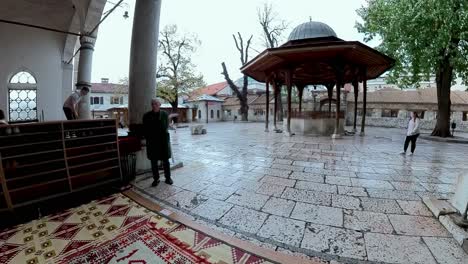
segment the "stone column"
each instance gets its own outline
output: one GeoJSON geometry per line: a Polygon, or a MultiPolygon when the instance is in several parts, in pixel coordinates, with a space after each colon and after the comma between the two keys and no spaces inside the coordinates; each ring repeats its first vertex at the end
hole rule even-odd
{"type": "MultiPolygon", "coordinates": [[[[68,64],[64,62],[62,64],[62,71],[63,69],[62,78],[62,93],[60,97],[60,107],[67,98],[73,91],[73,64],[68,64]]],[[[64,114],[63,113],[59,113],[60,116],[57,117],[60,119],[66,119],[64,114]]]]}
{"type": "MultiPolygon", "coordinates": [[[[79,58],[78,73],[76,87],[78,89],[85,87],[89,88],[91,92],[91,83],[92,63],[92,59],[94,50],[95,38],[88,36],[84,36],[80,38],[80,53],[79,58]]],[[[79,108],[78,112],[79,116],[79,119],[91,119],[90,102],[89,98],[90,96],[89,92],[87,96],[82,97],[79,104],[79,108]]]]}
{"type": "Polygon", "coordinates": [[[151,109],[150,100],[156,96],[156,80],[157,50],[159,30],[159,25],[161,4],[161,0],[136,0],[131,43],[129,73],[129,117],[130,129],[136,132],[139,123],[141,125],[144,113],[151,109]]]}
{"type": "MultiPolygon", "coordinates": [[[[159,24],[161,4],[161,0],[136,0],[135,6],[130,53],[129,78],[129,128],[131,133],[142,136],[141,126],[144,113],[151,109],[150,100],[156,96],[156,80],[157,50],[159,31],[159,24]]],[[[146,156],[146,146],[143,150],[137,153],[137,171],[148,171],[151,167],[150,163],[146,156]]]]}

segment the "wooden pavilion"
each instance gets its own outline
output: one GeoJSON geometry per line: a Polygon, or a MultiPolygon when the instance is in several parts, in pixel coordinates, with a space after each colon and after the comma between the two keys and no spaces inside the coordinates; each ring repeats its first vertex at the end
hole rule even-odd
{"type": "MultiPolygon", "coordinates": [[[[266,83],[266,101],[268,106],[269,98],[269,87],[272,83],[275,96],[279,93],[282,85],[286,85],[287,91],[287,133],[291,136],[291,93],[293,85],[298,89],[299,101],[299,115],[302,111],[302,97],[304,89],[307,85],[323,85],[327,87],[330,100],[333,94],[333,88],[336,87],[336,101],[335,130],[333,136],[335,138],[340,136],[338,130],[340,120],[340,92],[346,83],[352,83],[354,87],[355,105],[357,101],[359,89],[358,84],[363,83],[363,113],[361,129],[361,135],[364,135],[367,86],[367,80],[376,78],[391,68],[396,63],[393,59],[357,41],[346,41],[338,38],[335,32],[325,23],[311,21],[302,24],[295,28],[290,35],[287,43],[277,48],[267,49],[251,60],[241,68],[241,72],[258,81],[266,83]]],[[[276,129],[277,104],[275,101],[274,125],[276,129]]],[[[268,131],[268,115],[269,107],[266,107],[266,131],[268,131]]],[[[354,129],[356,129],[357,106],[355,107],[354,118],[354,129]]]]}

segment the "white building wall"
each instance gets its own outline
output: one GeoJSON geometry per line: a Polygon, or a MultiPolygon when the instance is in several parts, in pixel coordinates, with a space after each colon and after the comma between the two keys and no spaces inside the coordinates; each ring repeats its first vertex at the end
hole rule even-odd
{"type": "Polygon", "coordinates": [[[96,111],[103,111],[107,109],[121,105],[122,104],[111,104],[111,97],[118,97],[122,96],[123,98],[123,105],[128,105],[128,94],[124,94],[104,93],[96,93],[92,92],[92,87],[91,90],[90,97],[103,97],[103,104],[96,104],[90,105],[91,109],[91,111],[95,110],[96,111]]]}
{"type": "Polygon", "coordinates": [[[7,86],[10,78],[19,71],[24,70],[30,71],[36,79],[37,83],[37,112],[39,116],[44,110],[44,120],[60,120],[65,119],[62,109],[64,96],[66,90],[72,91],[72,87],[68,87],[70,83],[72,71],[66,66],[65,73],[62,64],[62,58],[64,43],[64,35],[62,34],[19,26],[7,24],[0,24],[0,34],[2,37],[0,44],[0,109],[4,110],[8,117],[8,90],[7,86]]]}
{"type": "MultiPolygon", "coordinates": [[[[223,115],[222,102],[210,102],[208,106],[208,123],[211,122],[218,122],[223,121],[223,115]],[[213,110],[213,117],[211,117],[211,110],[213,110]],[[219,116],[218,114],[219,111],[219,116]]],[[[192,122],[205,123],[206,123],[207,119],[207,109],[206,102],[202,101],[199,102],[191,102],[186,104],[190,106],[190,108],[192,108],[196,106],[199,108],[196,109],[197,113],[196,115],[196,119],[190,121],[192,122]]],[[[188,114],[191,116],[192,110],[190,109],[188,114]]]]}

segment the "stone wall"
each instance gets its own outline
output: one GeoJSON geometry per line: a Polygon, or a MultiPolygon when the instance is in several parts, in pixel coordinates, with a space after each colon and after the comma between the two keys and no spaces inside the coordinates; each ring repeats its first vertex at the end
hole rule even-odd
{"type": "MultiPolygon", "coordinates": [[[[412,110],[425,110],[424,117],[421,121],[421,130],[432,130],[436,124],[436,116],[437,112],[435,106],[415,105],[404,106],[402,105],[380,105],[370,104],[367,110],[368,112],[368,116],[366,116],[366,126],[397,128],[406,129],[409,119],[409,110],[401,109],[403,107],[411,107],[412,110]],[[400,109],[398,113],[398,117],[382,117],[382,109],[400,109]]],[[[468,111],[468,105],[465,110],[461,106],[452,107],[453,112],[452,115],[452,120],[454,120],[457,125],[455,132],[468,132],[468,121],[462,121],[464,112],[468,111]]],[[[354,104],[348,104],[346,116],[346,126],[353,126],[354,114],[354,104]]],[[[357,120],[357,124],[359,127],[362,121],[362,117],[358,115],[357,120]]]]}

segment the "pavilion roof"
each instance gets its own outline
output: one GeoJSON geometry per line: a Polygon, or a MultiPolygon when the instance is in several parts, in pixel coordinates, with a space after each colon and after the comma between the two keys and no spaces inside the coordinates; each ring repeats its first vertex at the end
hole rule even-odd
{"type": "MultiPolygon", "coordinates": [[[[321,38],[298,41],[291,41],[278,48],[267,49],[251,60],[241,68],[242,72],[258,81],[265,82],[269,74],[274,73],[279,74],[279,77],[284,79],[284,71],[288,69],[292,70],[293,74],[293,83],[310,84],[323,84],[336,82],[336,71],[334,67],[338,65],[343,65],[344,69],[344,83],[350,83],[356,80],[357,70],[362,67],[367,67],[367,73],[364,79],[375,79],[393,66],[395,62],[393,59],[357,41],[346,41],[336,38],[321,38]]],[[[357,81],[362,81],[362,76],[357,81]]]]}

